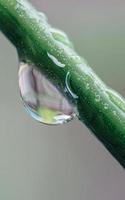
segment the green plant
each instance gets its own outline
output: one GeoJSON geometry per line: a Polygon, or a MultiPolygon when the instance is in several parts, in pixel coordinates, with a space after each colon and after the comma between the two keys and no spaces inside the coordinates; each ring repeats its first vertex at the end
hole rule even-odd
{"type": "Polygon", "coordinates": [[[66,98],[76,107],[78,117],[82,122],[86,124],[118,161],[125,167],[125,100],[117,93],[105,85],[93,71],[88,65],[85,60],[78,55],[75,51],[71,43],[65,34],[53,28],[49,25],[45,16],[37,11],[25,0],[0,0],[0,29],[15,46],[17,49],[21,61],[32,63],[44,73],[53,84],[55,84],[66,98]],[[50,58],[48,54],[53,56],[61,63],[66,67],[60,67],[54,62],[50,58]],[[66,93],[65,91],[66,83],[70,89],[66,93]],[[68,83],[67,80],[67,75],[68,77],[68,83]]]}

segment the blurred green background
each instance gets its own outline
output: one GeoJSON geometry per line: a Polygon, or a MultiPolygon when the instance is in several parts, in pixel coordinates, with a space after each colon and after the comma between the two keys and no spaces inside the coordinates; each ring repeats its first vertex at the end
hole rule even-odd
{"type": "MultiPolygon", "coordinates": [[[[0,70],[0,136],[0,200],[42,200],[84,200],[125,200],[125,172],[122,168],[112,157],[107,151],[88,130],[85,126],[76,120],[65,125],[59,126],[47,126],[37,123],[26,114],[21,104],[18,87],[18,57],[15,49],[0,32],[0,61],[1,65],[0,70]]],[[[65,31],[72,40],[78,53],[86,58],[89,64],[104,81],[110,86],[118,91],[125,96],[125,36],[125,24],[124,20],[125,16],[125,0],[119,0],[57,0],[34,0],[33,3],[37,8],[47,14],[49,21],[52,25],[65,31]]]]}

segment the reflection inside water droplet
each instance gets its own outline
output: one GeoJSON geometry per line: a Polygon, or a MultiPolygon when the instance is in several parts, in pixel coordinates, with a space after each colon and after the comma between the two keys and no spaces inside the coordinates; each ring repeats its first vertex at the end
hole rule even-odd
{"type": "Polygon", "coordinates": [[[26,63],[20,62],[19,73],[19,83],[20,93],[25,107],[27,112],[35,119],[46,124],[62,124],[67,122],[74,118],[75,115],[73,106],[68,103],[68,102],[56,88],[56,87],[51,84],[40,71],[39,71],[33,66],[26,63]]]}

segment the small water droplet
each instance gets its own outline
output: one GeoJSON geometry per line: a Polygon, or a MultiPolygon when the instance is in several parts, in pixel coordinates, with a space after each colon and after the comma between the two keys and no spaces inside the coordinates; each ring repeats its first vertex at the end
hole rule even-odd
{"type": "Polygon", "coordinates": [[[104,105],[104,109],[107,110],[108,108],[108,104],[106,102],[104,105]]]}
{"type": "Polygon", "coordinates": [[[86,89],[89,90],[90,88],[90,84],[88,82],[86,85],[86,89]]]}
{"type": "Polygon", "coordinates": [[[95,100],[96,102],[100,102],[101,99],[100,95],[96,94],[95,97],[96,97],[95,100]]]}
{"type": "Polygon", "coordinates": [[[113,113],[116,117],[117,115],[117,113],[114,109],[113,113]]]}
{"type": "Polygon", "coordinates": [[[62,68],[65,67],[65,64],[64,64],[57,60],[57,58],[56,58],[52,55],[51,54],[47,53],[48,57],[58,66],[62,68]]]}
{"type": "Polygon", "coordinates": [[[66,34],[62,31],[58,29],[54,28],[51,28],[50,30],[53,36],[56,41],[60,42],[60,45],[63,44],[71,48],[73,48],[73,45],[66,34]]]}
{"type": "Polygon", "coordinates": [[[70,72],[68,72],[66,76],[66,81],[65,79],[66,87],[66,88],[71,96],[75,99],[78,99],[78,96],[72,91],[70,83],[70,72]]]}
{"type": "Polygon", "coordinates": [[[35,66],[22,62],[20,62],[19,73],[19,83],[20,93],[25,107],[27,112],[36,120],[46,124],[61,124],[65,123],[69,121],[75,117],[75,114],[73,106],[69,104],[66,98],[64,98],[62,94],[57,90],[55,86],[52,85],[42,73],[35,68],[35,66]]]}

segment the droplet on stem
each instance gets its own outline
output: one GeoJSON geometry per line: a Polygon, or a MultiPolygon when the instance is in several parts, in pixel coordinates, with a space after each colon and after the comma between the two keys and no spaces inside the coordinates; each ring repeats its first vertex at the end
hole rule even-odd
{"type": "Polygon", "coordinates": [[[19,71],[19,84],[20,92],[26,111],[36,120],[46,124],[62,124],[67,122],[74,118],[75,115],[73,106],[69,104],[69,103],[65,97],[59,92],[55,86],[51,84],[49,80],[38,70],[32,65],[27,64],[29,63],[20,62],[19,71]]]}
{"type": "Polygon", "coordinates": [[[78,99],[78,97],[73,91],[70,84],[70,72],[68,72],[66,76],[66,81],[65,79],[66,87],[66,88],[69,93],[73,98],[74,99],[78,99]]]}

